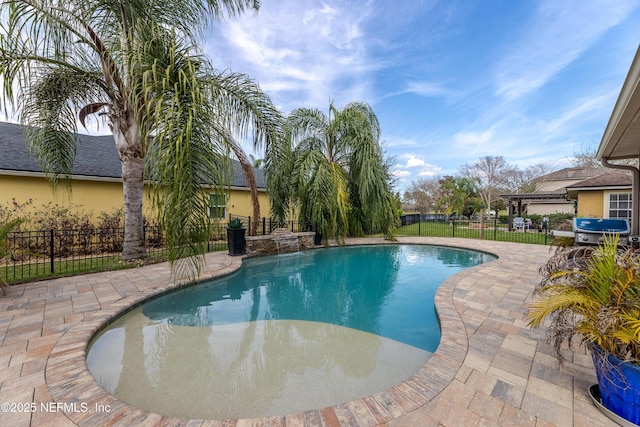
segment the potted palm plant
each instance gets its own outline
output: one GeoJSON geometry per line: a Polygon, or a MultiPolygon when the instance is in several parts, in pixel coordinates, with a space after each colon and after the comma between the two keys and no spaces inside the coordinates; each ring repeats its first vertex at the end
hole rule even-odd
{"type": "Polygon", "coordinates": [[[245,234],[246,230],[243,226],[242,222],[239,218],[235,218],[230,220],[227,226],[228,247],[229,251],[229,255],[234,256],[242,255],[244,251],[245,243],[245,234]]]}
{"type": "Polygon", "coordinates": [[[636,424],[640,424],[640,253],[631,249],[619,247],[617,237],[605,238],[604,243],[596,247],[578,246],[559,248],[541,270],[543,278],[533,291],[538,298],[529,303],[526,318],[530,327],[540,327],[547,318],[547,339],[553,343],[560,363],[564,360],[561,350],[563,344],[568,343],[570,347],[573,339],[578,339],[591,350],[598,383],[598,390],[602,406],[612,413],[608,415],[618,422],[623,419],[636,424]]]}

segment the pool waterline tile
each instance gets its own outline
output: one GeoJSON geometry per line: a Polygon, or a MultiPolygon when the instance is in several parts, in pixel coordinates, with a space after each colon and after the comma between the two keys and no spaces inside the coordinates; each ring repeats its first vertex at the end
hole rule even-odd
{"type": "MultiPolygon", "coordinates": [[[[442,339],[438,350],[414,378],[369,397],[323,409],[281,417],[270,417],[270,426],[304,425],[306,417],[311,426],[319,419],[326,425],[374,425],[382,423],[392,426],[445,425],[451,422],[450,404],[437,397],[442,394],[456,400],[455,389],[466,390],[464,396],[485,392],[483,400],[472,400],[459,415],[472,423],[485,419],[505,426],[519,421],[526,425],[543,425],[551,419],[565,426],[580,419],[555,414],[555,408],[543,415],[535,397],[545,391],[545,379],[536,377],[533,385],[536,394],[524,395],[529,378],[518,377],[518,381],[513,381],[512,374],[492,364],[500,347],[513,351],[519,356],[547,362],[551,358],[550,347],[544,344],[544,330],[528,331],[522,320],[522,306],[537,279],[537,269],[549,256],[548,247],[475,240],[439,238],[400,238],[400,243],[434,244],[479,250],[498,255],[498,260],[462,271],[448,279],[441,285],[435,300],[442,317],[442,339]],[[461,366],[470,373],[452,383],[461,366]],[[492,403],[490,407],[475,408],[484,400],[492,403]],[[509,381],[516,382],[525,388],[510,386],[509,381]],[[473,373],[479,367],[482,378],[473,373]],[[518,346],[518,339],[524,340],[522,348],[518,346]]],[[[114,412],[83,414],[74,413],[38,414],[32,421],[42,424],[62,419],[83,425],[109,423],[155,425],[164,421],[181,425],[224,425],[261,424],[264,420],[187,420],[171,419],[130,407],[104,391],[92,377],[88,377],[84,354],[89,339],[105,322],[149,296],[173,288],[167,263],[118,272],[97,273],[74,278],[51,279],[37,283],[14,286],[7,297],[0,299],[0,307],[5,308],[7,328],[24,326],[16,319],[15,325],[10,315],[30,316],[25,330],[31,332],[33,323],[41,322],[41,338],[17,335],[0,345],[0,354],[11,354],[19,348],[26,350],[29,339],[56,343],[48,354],[36,354],[36,358],[47,359],[46,380],[52,401],[64,403],[82,398],[93,404],[112,404],[114,412]],[[74,298],[83,313],[68,312],[74,298]]],[[[208,255],[203,278],[227,274],[240,267],[241,259],[218,253],[208,255]]],[[[562,375],[578,379],[573,384],[587,384],[593,380],[593,368],[568,363],[562,370],[562,375]]],[[[573,401],[563,400],[563,405],[571,405],[571,415],[578,407],[590,404],[578,390],[571,389],[573,401]]],[[[595,409],[590,418],[596,425],[610,425],[605,416],[595,409]]],[[[349,239],[348,244],[389,243],[379,239],[349,239]]],[[[34,362],[25,371],[32,375],[31,369],[39,364],[34,362]]],[[[586,366],[586,356],[576,359],[586,366]]],[[[552,385],[548,390],[558,390],[552,385]]]]}

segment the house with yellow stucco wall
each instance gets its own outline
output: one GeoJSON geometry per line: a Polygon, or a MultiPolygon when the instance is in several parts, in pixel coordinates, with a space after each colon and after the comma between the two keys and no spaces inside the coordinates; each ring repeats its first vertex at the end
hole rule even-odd
{"type": "Polygon", "coordinates": [[[630,220],[632,209],[632,178],[630,174],[623,172],[616,173],[604,173],[588,179],[579,182],[567,187],[566,189],[570,199],[577,202],[577,217],[583,217],[606,218],[622,218],[630,220]]]}
{"type": "MultiPolygon", "coordinates": [[[[44,173],[26,147],[23,132],[20,125],[0,122],[0,204],[11,206],[14,202],[21,205],[31,201],[30,208],[35,209],[51,203],[63,207],[78,208],[88,213],[95,219],[103,212],[111,212],[124,206],[121,173],[121,165],[112,136],[98,136],[80,135],[69,188],[64,182],[59,182],[55,192],[44,173]]],[[[251,216],[253,211],[248,184],[238,161],[231,161],[230,184],[222,193],[210,193],[210,210],[212,218],[226,222],[230,215],[251,216]]],[[[254,169],[258,187],[261,216],[268,216],[270,207],[266,191],[266,180],[262,170],[254,169]]],[[[147,192],[142,204],[147,216],[152,216],[150,198],[147,192]]]]}

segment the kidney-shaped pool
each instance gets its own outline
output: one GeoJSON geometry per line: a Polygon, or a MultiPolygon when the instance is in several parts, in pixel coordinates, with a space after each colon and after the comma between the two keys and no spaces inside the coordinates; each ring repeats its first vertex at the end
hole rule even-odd
{"type": "Polygon", "coordinates": [[[94,377],[108,391],[126,403],[151,412],[183,418],[247,418],[280,415],[325,407],[371,395],[403,381],[419,370],[439,345],[440,330],[433,302],[437,287],[449,276],[465,268],[495,259],[493,255],[462,249],[422,245],[377,245],[323,249],[245,260],[241,269],[232,275],[177,290],[147,301],[117,318],[95,336],[88,351],[87,364],[94,377]]]}

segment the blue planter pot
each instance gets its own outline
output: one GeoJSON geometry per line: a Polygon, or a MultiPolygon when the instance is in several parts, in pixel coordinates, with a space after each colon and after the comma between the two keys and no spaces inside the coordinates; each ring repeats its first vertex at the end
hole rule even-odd
{"type": "Polygon", "coordinates": [[[624,361],[603,352],[595,346],[592,350],[592,356],[598,382],[598,386],[603,406],[617,415],[635,424],[640,425],[640,366],[624,361]]]}

